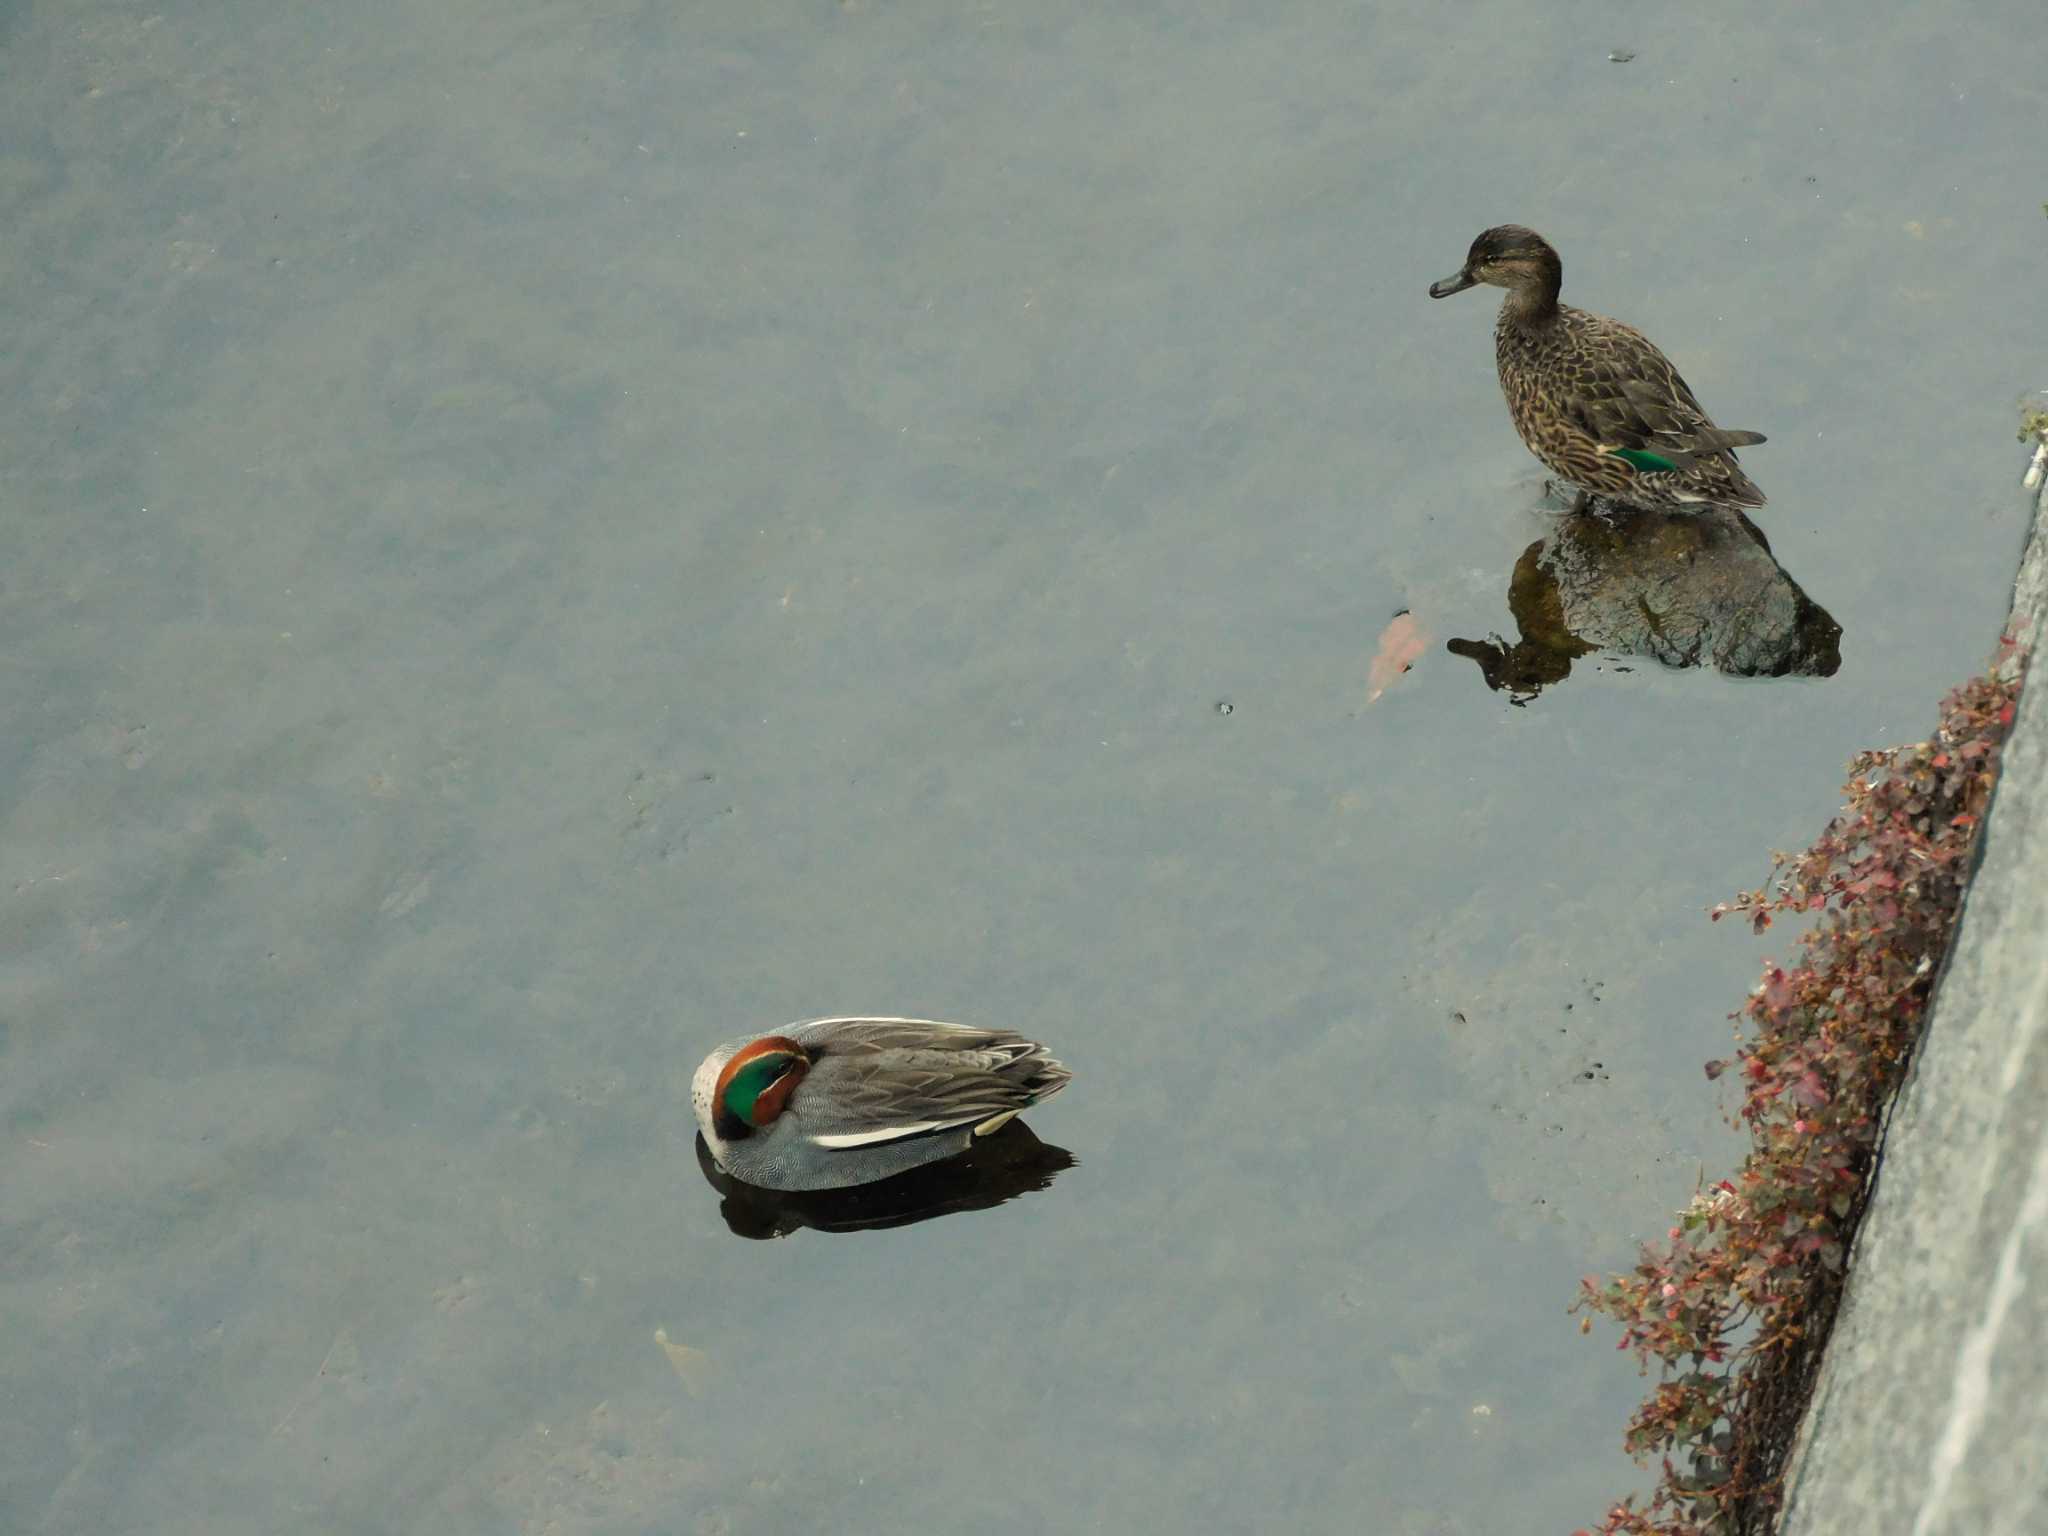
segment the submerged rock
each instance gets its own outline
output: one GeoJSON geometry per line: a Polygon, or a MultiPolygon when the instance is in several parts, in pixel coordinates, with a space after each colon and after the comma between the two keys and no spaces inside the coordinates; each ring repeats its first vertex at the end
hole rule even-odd
{"type": "Polygon", "coordinates": [[[1649,658],[1674,668],[1707,665],[1734,676],[1832,675],[1839,668],[1841,627],[1776,563],[1764,534],[1738,510],[1710,507],[1698,510],[1630,512],[1614,519],[1585,513],[1562,517],[1550,535],[1527,548],[1510,579],[1509,606],[1520,632],[1519,641],[1452,639],[1446,648],[1477,662],[1490,688],[1511,691],[1520,703],[1568,675],[1573,659],[1596,651],[1649,658]]]}

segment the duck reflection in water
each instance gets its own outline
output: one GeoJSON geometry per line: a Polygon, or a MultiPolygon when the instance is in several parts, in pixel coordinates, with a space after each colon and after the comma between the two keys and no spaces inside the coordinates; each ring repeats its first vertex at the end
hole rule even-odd
{"type": "Polygon", "coordinates": [[[1764,534],[1738,509],[1708,506],[1684,511],[1624,511],[1613,519],[1590,512],[1567,514],[1519,559],[1510,582],[1509,606],[1520,632],[1519,641],[1451,639],[1446,649],[1477,662],[1488,686],[1523,704],[1570,673],[1573,659],[1596,651],[1645,657],[1675,668],[1709,665],[1734,676],[1830,676],[1839,668],[1841,627],[1777,564],[1764,534]]]}
{"type": "Polygon", "coordinates": [[[872,1183],[837,1189],[800,1192],[773,1191],[734,1180],[719,1168],[701,1133],[696,1138],[696,1157],[706,1180],[722,1197],[721,1214],[732,1232],[748,1239],[784,1237],[803,1227],[832,1232],[880,1229],[907,1225],[956,1212],[987,1209],[1049,1187],[1054,1178],[1077,1161],[1065,1148],[1041,1141],[1023,1122],[1014,1120],[961,1155],[872,1183]]]}

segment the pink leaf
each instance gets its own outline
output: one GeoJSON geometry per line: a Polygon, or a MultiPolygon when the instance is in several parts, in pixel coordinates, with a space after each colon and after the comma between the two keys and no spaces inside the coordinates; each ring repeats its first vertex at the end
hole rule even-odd
{"type": "Polygon", "coordinates": [[[1793,1000],[1791,980],[1782,969],[1773,967],[1768,974],[1764,991],[1765,1001],[1772,1009],[1783,1009],[1793,1000]]]}
{"type": "Polygon", "coordinates": [[[1794,1102],[1804,1107],[1815,1107],[1827,1104],[1829,1099],[1825,1086],[1817,1073],[1809,1069],[1793,1082],[1790,1089],[1790,1094],[1794,1102]]]}
{"type": "Polygon", "coordinates": [[[1396,614],[1380,635],[1377,649],[1370,666],[1368,704],[1377,700],[1386,689],[1410,668],[1427,647],[1427,637],[1411,613],[1404,609],[1396,614]]]}

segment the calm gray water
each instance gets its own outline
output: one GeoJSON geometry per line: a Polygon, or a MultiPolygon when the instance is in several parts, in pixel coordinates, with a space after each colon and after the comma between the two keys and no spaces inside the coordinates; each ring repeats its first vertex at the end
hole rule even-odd
{"type": "Polygon", "coordinates": [[[2023,519],[2011,401],[2041,370],[2015,302],[2035,289],[2043,238],[2036,7],[1541,6],[734,4],[81,4],[0,8],[0,1525],[20,1532],[1566,1531],[1638,1481],[1617,1440],[1641,1383],[1563,1314],[1579,1274],[1615,1266],[1738,1147],[1700,1075],[1767,951],[1702,914],[1820,828],[1856,748],[1916,736],[1993,643],[2023,519]],[[1724,424],[1771,434],[1747,455],[1776,559],[1843,628],[1834,676],[1749,680],[1592,653],[1520,708],[1445,642],[1505,634],[1516,561],[1557,523],[1493,383],[1488,297],[1425,298],[1481,227],[1512,218],[1558,241],[1570,300],[1642,324],[1724,424]],[[686,1084],[714,1041],[814,1014],[866,1010],[957,1018],[1041,1035],[1079,1074],[1030,1124],[1078,1164],[1010,1204],[881,1231],[736,1238],[696,1164],[686,1084]],[[1377,636],[1406,607],[1430,640],[1413,670],[1368,704],[1377,636]]]}

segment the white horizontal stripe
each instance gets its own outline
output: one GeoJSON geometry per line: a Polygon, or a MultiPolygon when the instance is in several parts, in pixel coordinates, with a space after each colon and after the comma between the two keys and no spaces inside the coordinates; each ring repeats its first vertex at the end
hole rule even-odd
{"type": "Polygon", "coordinates": [[[941,1128],[950,1122],[930,1121],[881,1128],[864,1132],[815,1135],[809,1138],[815,1145],[825,1149],[848,1149],[895,1140],[941,1128]]]}

